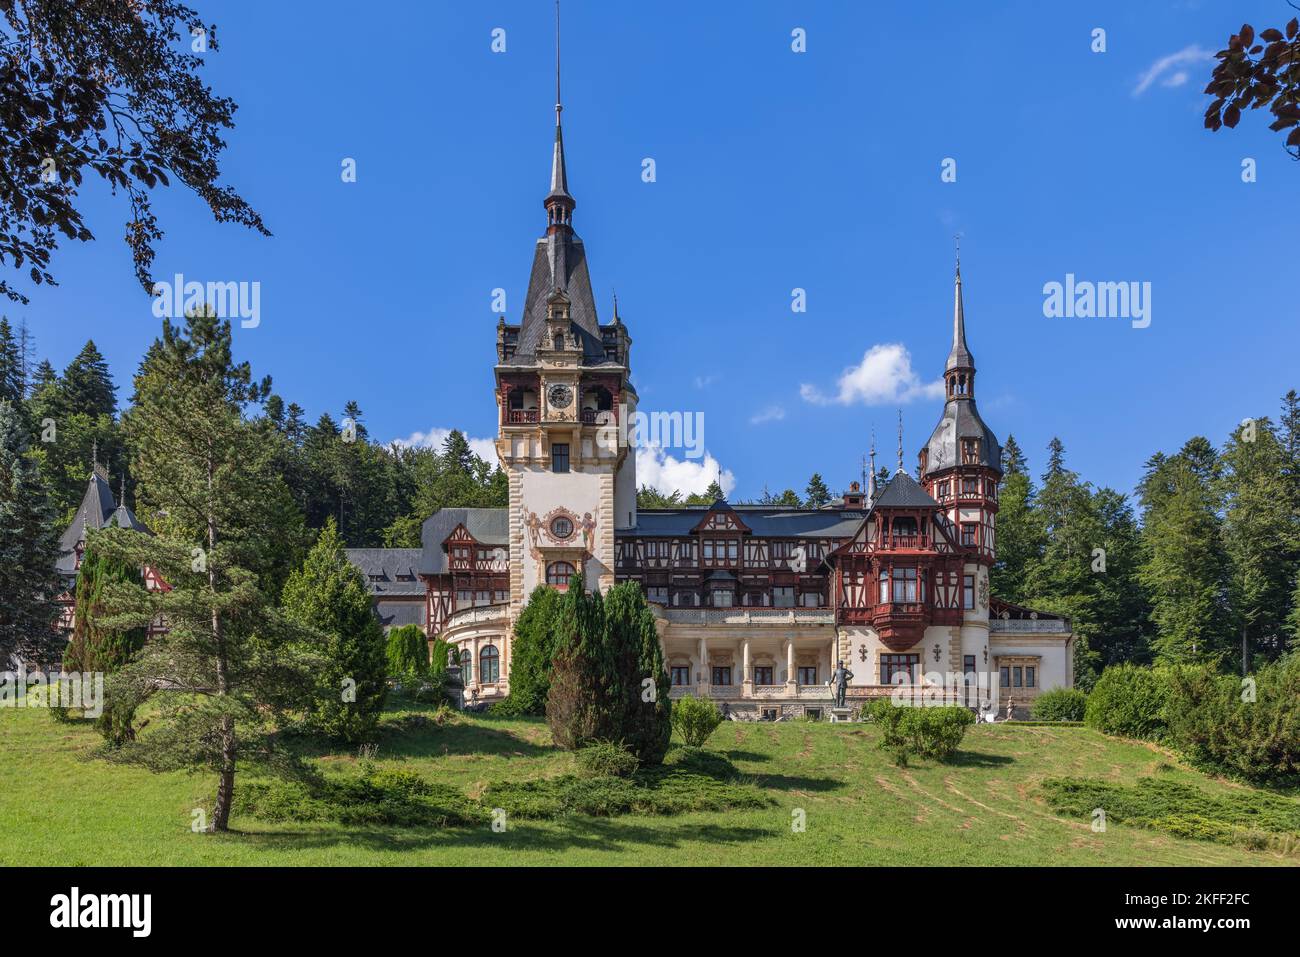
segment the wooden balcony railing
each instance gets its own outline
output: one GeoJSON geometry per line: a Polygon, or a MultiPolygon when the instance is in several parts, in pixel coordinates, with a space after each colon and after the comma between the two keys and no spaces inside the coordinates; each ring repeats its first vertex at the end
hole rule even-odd
{"type": "Polygon", "coordinates": [[[537,409],[511,409],[507,411],[507,424],[526,424],[537,423],[539,413],[537,409]]]}

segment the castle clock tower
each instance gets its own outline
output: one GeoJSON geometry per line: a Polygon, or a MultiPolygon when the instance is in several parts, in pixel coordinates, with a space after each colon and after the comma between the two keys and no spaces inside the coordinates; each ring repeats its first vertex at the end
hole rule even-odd
{"type": "Polygon", "coordinates": [[[509,481],[510,592],[511,618],[516,616],[537,584],[567,587],[572,575],[580,576],[585,588],[606,590],[614,584],[614,533],[636,525],[635,452],[627,446],[638,399],[630,380],[630,338],[614,304],[611,322],[600,324],[593,295],[584,244],[572,228],[575,200],[569,192],[562,131],[557,35],[556,123],[549,194],[545,198],[546,230],[536,243],[521,322],[514,326],[501,317],[497,329],[496,393],[500,416],[496,449],[509,481]]]}

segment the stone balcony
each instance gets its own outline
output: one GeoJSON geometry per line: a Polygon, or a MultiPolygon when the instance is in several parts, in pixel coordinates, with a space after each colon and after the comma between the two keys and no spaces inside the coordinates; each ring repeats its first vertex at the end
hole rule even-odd
{"type": "Polygon", "coordinates": [[[775,626],[800,624],[815,625],[835,625],[835,614],[831,609],[798,607],[784,608],[681,608],[652,606],[657,614],[674,624],[695,625],[766,625],[775,626]]]}
{"type": "Polygon", "coordinates": [[[1044,634],[1064,634],[1070,632],[1070,625],[1067,620],[1057,619],[1004,619],[992,617],[989,622],[989,630],[991,634],[1004,634],[1008,635],[1023,634],[1035,635],[1044,634]]]}

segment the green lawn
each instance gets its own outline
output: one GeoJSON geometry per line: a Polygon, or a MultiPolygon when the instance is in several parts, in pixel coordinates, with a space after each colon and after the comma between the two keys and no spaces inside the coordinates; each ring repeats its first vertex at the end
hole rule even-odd
{"type": "MultiPolygon", "coordinates": [[[[1046,806],[1037,782],[1056,776],[1089,776],[1129,784],[1144,774],[1192,784],[1216,794],[1241,787],[1188,770],[1168,753],[1152,746],[1110,739],[1085,728],[975,726],[968,734],[959,757],[950,765],[918,760],[909,769],[896,768],[878,748],[875,729],[862,725],[724,723],[708,742],[778,803],[767,810],[692,814],[668,818],[637,816],[511,822],[507,830],[354,828],[325,824],[274,825],[245,818],[231,822],[236,831],[222,836],[190,832],[191,809],[209,804],[215,779],[117,766],[92,757],[100,739],[87,724],[57,724],[47,712],[0,708],[0,865],[495,865],[610,864],[697,865],[830,864],[1063,864],[1067,865],[1296,864],[1300,856],[1176,838],[1164,833],[1116,824],[1095,834],[1086,819],[1067,819],[1046,806]],[[792,832],[793,810],[806,811],[806,831],[792,832]]],[[[397,763],[476,796],[489,782],[544,777],[571,771],[573,758],[552,748],[545,723],[460,716],[450,725],[385,736],[376,760],[397,763]]],[[[326,754],[321,762],[353,762],[355,754],[326,754]]]]}

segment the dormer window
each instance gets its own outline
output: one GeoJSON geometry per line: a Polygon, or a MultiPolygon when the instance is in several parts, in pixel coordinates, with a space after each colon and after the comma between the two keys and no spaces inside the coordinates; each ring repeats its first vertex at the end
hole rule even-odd
{"type": "Polygon", "coordinates": [[[564,348],[564,341],[562,333],[554,336],[553,347],[555,351],[562,351],[564,348]]]}
{"type": "Polygon", "coordinates": [[[964,438],[961,440],[962,456],[962,463],[968,465],[979,465],[979,440],[974,438],[964,438]]]}

